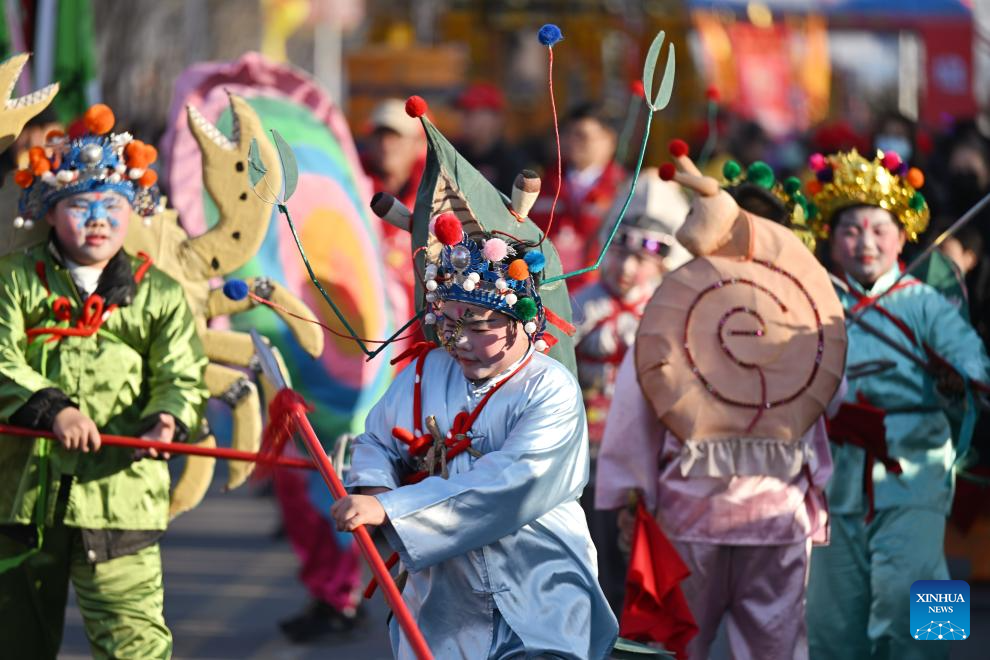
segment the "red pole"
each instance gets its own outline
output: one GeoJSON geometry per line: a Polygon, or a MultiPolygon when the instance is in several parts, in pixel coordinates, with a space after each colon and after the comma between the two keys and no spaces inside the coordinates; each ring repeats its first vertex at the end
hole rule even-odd
{"type": "MultiPolygon", "coordinates": [[[[258,453],[219,447],[218,448],[202,447],[180,443],[170,443],[116,435],[100,434],[101,442],[106,445],[144,449],[153,449],[178,454],[206,456],[230,460],[239,460],[283,467],[302,469],[317,469],[313,462],[307,460],[265,455],[258,453]]],[[[0,434],[31,438],[41,437],[55,439],[54,433],[8,425],[0,424],[0,434]]]]}
{"type": "MultiPolygon", "coordinates": [[[[433,656],[382,559],[378,553],[370,536],[363,525],[352,531],[360,548],[383,590],[389,604],[417,657],[421,660],[432,660],[433,656]]],[[[314,431],[304,411],[297,408],[291,411],[312,458],[335,499],[346,497],[347,493],[314,431]]]]}

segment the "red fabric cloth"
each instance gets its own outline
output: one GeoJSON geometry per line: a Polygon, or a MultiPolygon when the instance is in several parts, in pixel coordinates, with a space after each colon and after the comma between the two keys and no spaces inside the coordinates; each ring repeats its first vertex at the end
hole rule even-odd
{"type": "MultiPolygon", "coordinates": [[[[568,169],[564,168],[564,178],[549,237],[553,242],[559,254],[565,273],[591,265],[597,260],[601,247],[599,233],[603,222],[626,176],[624,169],[617,163],[611,162],[583,196],[578,198],[568,184],[568,169]]],[[[550,218],[550,211],[557,185],[556,166],[548,167],[541,186],[541,193],[529,216],[545,232],[550,218]]],[[[598,274],[592,272],[567,280],[570,291],[576,291],[580,286],[596,279],[598,274]]]]}
{"type": "Polygon", "coordinates": [[[635,528],[626,583],[626,594],[620,621],[620,636],[639,642],[660,642],[680,658],[687,658],[686,647],[699,630],[679,584],[691,573],[640,499],[637,505],[635,528]]]}
{"type": "Polygon", "coordinates": [[[863,488],[868,504],[868,508],[865,518],[868,523],[875,517],[875,506],[873,484],[873,464],[878,461],[882,463],[888,471],[894,474],[900,474],[902,469],[897,459],[889,455],[886,443],[885,411],[872,405],[861,396],[859,403],[843,403],[835,416],[827,421],[827,427],[830,440],[837,444],[849,444],[862,448],[865,452],[863,488]]]}

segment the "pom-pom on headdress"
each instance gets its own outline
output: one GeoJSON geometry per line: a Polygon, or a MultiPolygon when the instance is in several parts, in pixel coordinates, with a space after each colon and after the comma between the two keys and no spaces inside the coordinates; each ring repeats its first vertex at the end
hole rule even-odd
{"type": "Polygon", "coordinates": [[[782,181],[778,180],[771,167],[762,161],[755,161],[745,169],[735,160],[727,160],[722,169],[723,180],[722,184],[742,208],[790,228],[813,252],[816,245],[816,237],[808,222],[810,202],[801,189],[801,181],[796,177],[788,177],[782,181]]]}
{"type": "Polygon", "coordinates": [[[116,192],[125,197],[139,215],[149,216],[159,211],[159,193],[157,187],[157,173],[149,167],[157,160],[157,150],[152,146],[135,139],[128,133],[110,133],[116,120],[112,111],[107,105],[97,104],[88,109],[80,122],[86,131],[82,136],[70,138],[60,131],[51,131],[46,137],[46,146],[31,148],[28,167],[15,173],[15,182],[23,189],[19,204],[20,215],[14,220],[15,227],[29,228],[40,219],[59,201],[75,194],[91,192],[116,192]]]}
{"type": "Polygon", "coordinates": [[[888,210],[903,227],[910,241],[917,241],[918,237],[928,226],[930,214],[925,197],[916,190],[924,184],[924,175],[916,168],[908,168],[895,152],[879,152],[871,162],[854,150],[826,156],[815,154],[810,157],[809,164],[816,177],[805,186],[811,197],[809,212],[811,226],[819,237],[827,237],[830,225],[836,213],[851,206],[862,205],[876,206],[888,210]]]}
{"type": "Polygon", "coordinates": [[[462,224],[454,213],[445,211],[431,221],[433,236],[442,246],[433,259],[427,261],[425,268],[425,297],[428,310],[423,321],[428,325],[435,324],[442,313],[442,301],[458,301],[473,304],[505,314],[523,323],[524,330],[539,351],[547,350],[548,344],[545,338],[547,317],[539,292],[539,274],[545,266],[546,258],[539,247],[519,242],[511,244],[502,238],[487,233],[476,239],[464,233],[462,224]]]}

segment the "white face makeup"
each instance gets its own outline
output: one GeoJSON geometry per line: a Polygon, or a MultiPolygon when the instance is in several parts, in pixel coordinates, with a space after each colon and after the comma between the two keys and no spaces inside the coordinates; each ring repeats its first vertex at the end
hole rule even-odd
{"type": "Polygon", "coordinates": [[[132,207],[125,197],[115,192],[92,192],[73,195],[58,202],[48,215],[47,220],[53,227],[59,243],[67,258],[81,265],[103,267],[120,250],[128,229],[132,207]]]}
{"type": "Polygon", "coordinates": [[[879,207],[863,206],[842,211],[830,240],[832,260],[843,272],[864,286],[871,286],[894,266],[904,246],[906,239],[904,231],[889,212],[879,207]]]}
{"type": "Polygon", "coordinates": [[[529,341],[522,329],[520,322],[506,315],[476,305],[454,301],[448,301],[443,304],[443,315],[437,329],[443,344],[461,367],[466,377],[471,380],[483,380],[499,373],[524,355],[528,349],[529,341]]]}

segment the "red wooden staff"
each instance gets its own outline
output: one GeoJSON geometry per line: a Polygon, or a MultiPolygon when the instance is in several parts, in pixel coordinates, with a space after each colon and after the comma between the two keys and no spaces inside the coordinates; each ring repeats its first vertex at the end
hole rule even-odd
{"type": "MultiPolygon", "coordinates": [[[[301,469],[317,469],[316,465],[308,460],[283,457],[264,453],[257,453],[221,447],[202,447],[180,443],[163,442],[131,437],[105,434],[100,434],[101,444],[109,446],[128,447],[138,449],[154,449],[175,454],[206,456],[223,459],[253,462],[265,465],[301,469]]],[[[43,431],[4,424],[0,424],[0,434],[30,438],[48,438],[55,439],[55,433],[48,431],[43,431]]]]}
{"type": "MultiPolygon", "coordinates": [[[[279,454],[281,449],[296,430],[300,433],[311,456],[335,500],[346,497],[347,493],[332,464],[309,421],[306,413],[309,408],[301,396],[289,388],[271,349],[253,329],[251,334],[265,377],[280,390],[269,406],[269,422],[265,432],[262,455],[279,454]]],[[[420,660],[432,660],[433,656],[422,634],[407,607],[391,575],[364,526],[359,526],[352,532],[378,583],[383,589],[386,599],[416,656],[420,660]]]]}

